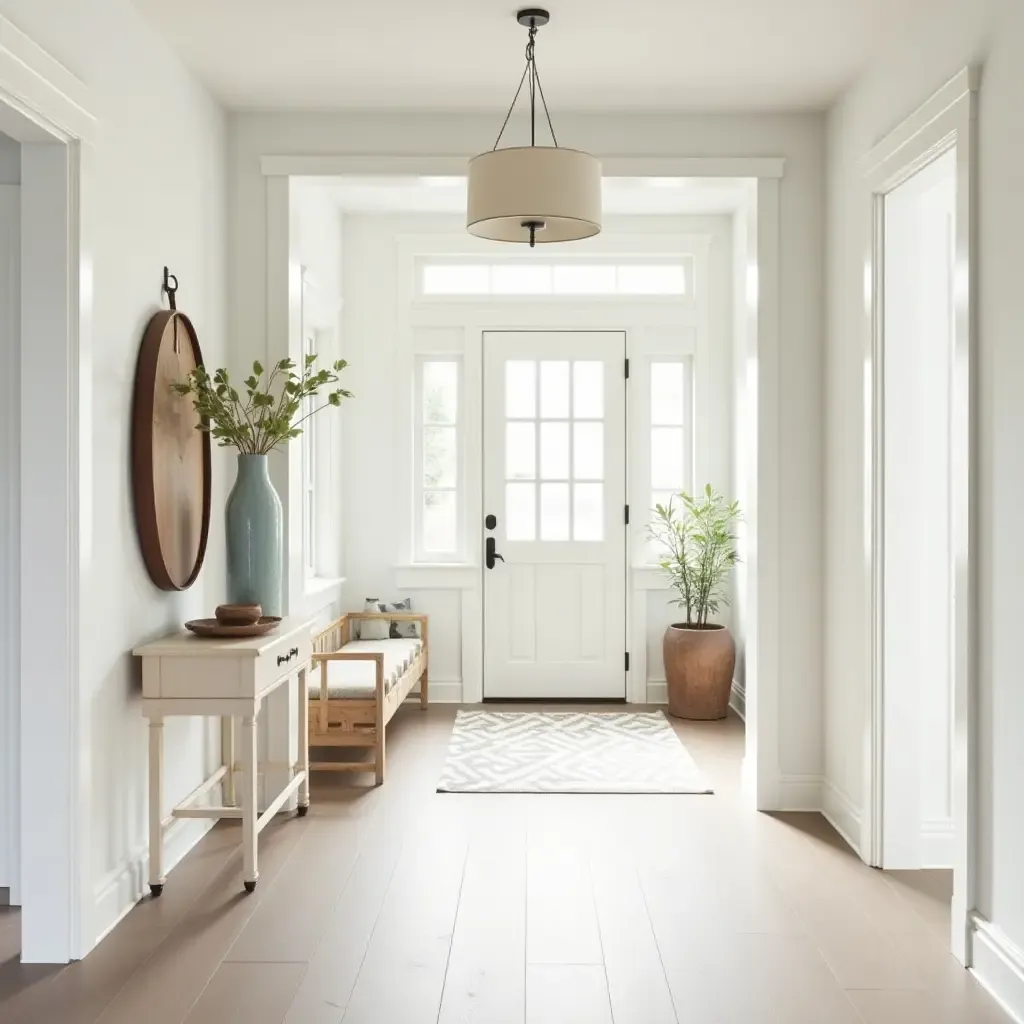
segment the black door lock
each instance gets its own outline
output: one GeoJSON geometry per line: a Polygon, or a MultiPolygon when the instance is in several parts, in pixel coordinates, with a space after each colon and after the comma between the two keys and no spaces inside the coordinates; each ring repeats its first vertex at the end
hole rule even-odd
{"type": "Polygon", "coordinates": [[[488,537],[486,540],[485,550],[486,554],[486,565],[487,569],[493,569],[497,560],[505,561],[501,554],[496,553],[495,548],[495,537],[488,537]]]}

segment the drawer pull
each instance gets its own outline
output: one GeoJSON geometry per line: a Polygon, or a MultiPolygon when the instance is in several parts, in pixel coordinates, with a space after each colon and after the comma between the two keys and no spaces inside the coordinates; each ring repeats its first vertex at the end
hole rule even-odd
{"type": "Polygon", "coordinates": [[[279,666],[290,661],[294,657],[298,655],[299,651],[297,647],[292,647],[287,655],[277,655],[277,665],[279,666]]]}

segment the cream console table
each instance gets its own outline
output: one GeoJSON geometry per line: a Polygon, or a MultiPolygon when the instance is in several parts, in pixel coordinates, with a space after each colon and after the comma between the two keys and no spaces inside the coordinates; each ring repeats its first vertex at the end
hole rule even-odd
{"type": "Polygon", "coordinates": [[[257,835],[297,789],[299,816],[305,815],[309,804],[308,714],[307,670],[311,654],[311,622],[287,618],[272,632],[259,638],[231,640],[199,638],[185,631],[136,648],[133,653],[142,659],[143,713],[149,720],[149,886],[154,897],[161,894],[165,882],[162,852],[164,831],[177,818],[240,818],[242,822],[243,878],[245,889],[252,893],[258,881],[257,835]],[[221,717],[223,765],[165,817],[161,817],[163,781],[163,724],[166,717],[176,715],[221,717]],[[257,723],[262,701],[298,673],[298,764],[289,765],[293,778],[258,816],[257,811],[257,723]],[[222,781],[224,806],[197,806],[202,797],[222,781]],[[235,761],[233,719],[241,719],[241,760],[235,761]],[[241,776],[241,792],[236,793],[236,774],[241,776]]]}

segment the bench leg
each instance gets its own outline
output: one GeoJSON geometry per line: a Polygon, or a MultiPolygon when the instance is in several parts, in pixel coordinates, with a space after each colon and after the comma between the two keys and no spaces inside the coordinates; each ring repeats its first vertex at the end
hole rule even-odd
{"type": "Polygon", "coordinates": [[[375,755],[375,784],[380,785],[383,783],[385,774],[386,754],[385,745],[385,730],[382,716],[378,713],[378,718],[377,741],[374,749],[375,755]]]}

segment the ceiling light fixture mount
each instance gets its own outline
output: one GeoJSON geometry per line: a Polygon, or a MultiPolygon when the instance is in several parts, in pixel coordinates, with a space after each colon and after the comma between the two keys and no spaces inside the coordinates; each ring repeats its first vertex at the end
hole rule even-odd
{"type": "Polygon", "coordinates": [[[469,163],[468,181],[467,230],[473,235],[498,241],[527,243],[571,241],[591,237],[601,231],[601,163],[592,155],[558,145],[537,68],[535,52],[537,30],[551,21],[548,10],[527,7],[517,13],[517,22],[528,30],[525,67],[511,105],[491,151],[477,155],[469,163]],[[530,101],[530,146],[498,148],[525,83],[530,101]],[[552,145],[537,145],[537,101],[539,97],[552,145]]]}

